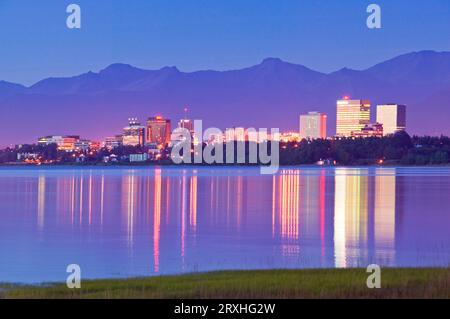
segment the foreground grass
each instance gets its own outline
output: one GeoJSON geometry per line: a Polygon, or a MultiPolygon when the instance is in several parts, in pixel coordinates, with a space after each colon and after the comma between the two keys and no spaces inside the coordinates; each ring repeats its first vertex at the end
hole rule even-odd
{"type": "Polygon", "coordinates": [[[229,298],[233,299],[248,298],[380,298],[450,298],[450,268],[445,269],[382,269],[382,289],[368,289],[366,285],[367,275],[365,269],[321,270],[285,270],[220,272],[162,277],[141,278],[120,280],[99,280],[82,282],[82,289],[76,290],[68,290],[64,284],[45,286],[0,286],[0,297],[7,298],[144,298],[174,298],[178,299],[217,298],[229,298]]]}

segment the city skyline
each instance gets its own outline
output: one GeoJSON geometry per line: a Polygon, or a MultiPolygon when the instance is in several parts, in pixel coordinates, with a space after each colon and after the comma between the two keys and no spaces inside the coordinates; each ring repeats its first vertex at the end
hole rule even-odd
{"type": "MultiPolygon", "coordinates": [[[[208,127],[220,122],[223,127],[241,126],[256,127],[277,127],[285,131],[298,130],[298,115],[313,110],[318,110],[329,115],[334,111],[336,98],[344,95],[363,96],[369,99],[376,105],[398,101],[409,106],[408,122],[413,129],[409,133],[421,135],[450,135],[445,116],[438,116],[450,100],[447,96],[448,86],[446,86],[448,75],[444,71],[450,62],[450,53],[423,51],[396,57],[380,63],[365,71],[354,71],[345,69],[333,74],[324,74],[274,58],[266,59],[260,64],[239,70],[223,72],[207,71],[184,73],[174,68],[147,71],[127,65],[115,64],[98,73],[86,73],[72,78],[48,78],[29,89],[0,82],[0,148],[20,143],[32,143],[37,135],[67,134],[80,130],[95,140],[118,133],[111,128],[123,125],[123,120],[131,115],[141,118],[164,111],[165,116],[175,119],[184,118],[183,105],[190,105],[190,117],[203,119],[208,127]],[[105,118],[109,121],[100,125],[96,118],[105,118]],[[422,83],[425,75],[428,83],[422,83]],[[421,89],[410,90],[413,86],[421,89]],[[16,118],[14,122],[7,119],[16,118]]],[[[334,135],[335,117],[328,117],[328,135],[334,135]]]]}
{"type": "MultiPolygon", "coordinates": [[[[311,111],[306,114],[299,115],[300,123],[298,132],[282,131],[278,137],[280,142],[294,141],[299,142],[304,139],[308,140],[347,137],[369,137],[373,136],[382,137],[402,131],[406,131],[406,106],[399,104],[382,104],[376,106],[376,123],[370,123],[370,116],[371,102],[366,99],[352,100],[348,95],[337,101],[337,110],[336,114],[337,120],[336,136],[327,136],[327,114],[315,111],[311,111]]],[[[105,137],[101,140],[101,146],[114,148],[121,145],[126,146],[144,146],[153,145],[161,149],[173,142],[179,141],[180,135],[171,126],[172,120],[159,115],[157,116],[149,116],[144,127],[136,116],[128,118],[129,125],[123,128],[122,134],[105,137]]],[[[56,143],[61,150],[68,150],[67,144],[74,145],[70,150],[84,149],[84,144],[91,142],[95,144],[100,142],[80,139],[80,135],[51,135],[38,138],[38,144],[50,145],[56,143]]],[[[234,126],[226,129],[223,138],[224,142],[232,140],[240,141],[261,142],[260,138],[257,134],[251,136],[249,132],[252,128],[238,127],[234,126]]],[[[193,138],[195,133],[195,121],[202,121],[188,118],[188,107],[184,107],[185,116],[178,121],[176,128],[187,129],[193,138]]],[[[214,142],[217,137],[211,136],[202,136],[201,140],[208,142],[214,142]]],[[[268,134],[267,139],[273,139],[268,134]]]]}

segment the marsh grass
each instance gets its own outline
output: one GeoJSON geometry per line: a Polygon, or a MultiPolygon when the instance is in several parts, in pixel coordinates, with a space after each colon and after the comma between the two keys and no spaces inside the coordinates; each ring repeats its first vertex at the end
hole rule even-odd
{"type": "Polygon", "coordinates": [[[141,278],[118,280],[105,280],[83,281],[81,290],[70,290],[63,284],[58,284],[42,286],[28,286],[0,285],[0,296],[4,298],[87,299],[143,298],[154,299],[172,298],[179,299],[217,299],[227,298],[236,299],[271,298],[278,299],[291,298],[295,299],[304,298],[450,298],[450,268],[415,269],[411,268],[382,269],[382,289],[368,289],[366,285],[368,274],[365,269],[288,270],[249,271],[229,271],[162,277],[141,278]]]}

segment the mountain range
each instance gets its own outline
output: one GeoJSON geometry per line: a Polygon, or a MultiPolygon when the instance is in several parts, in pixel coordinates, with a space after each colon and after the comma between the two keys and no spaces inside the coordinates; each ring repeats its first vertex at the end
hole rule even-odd
{"type": "Polygon", "coordinates": [[[217,127],[223,129],[233,126],[279,128],[283,130],[298,130],[299,115],[309,111],[320,111],[328,114],[328,131],[330,135],[335,133],[336,100],[347,94],[355,99],[370,99],[373,105],[372,116],[375,121],[375,104],[394,103],[407,105],[407,129],[410,134],[450,134],[450,52],[421,51],[401,55],[363,70],[342,69],[328,74],[316,71],[301,65],[286,62],[276,58],[267,58],[257,65],[238,70],[182,72],[175,67],[165,67],[159,70],[144,70],[125,64],[114,64],[97,73],[91,72],[68,78],[48,78],[28,87],[0,80],[0,145],[35,142],[39,136],[71,134],[99,140],[121,132],[129,117],[138,117],[143,123],[149,116],[160,115],[172,119],[174,124],[183,116],[183,108],[189,106],[189,116],[194,119],[203,119],[205,127],[217,127]]]}

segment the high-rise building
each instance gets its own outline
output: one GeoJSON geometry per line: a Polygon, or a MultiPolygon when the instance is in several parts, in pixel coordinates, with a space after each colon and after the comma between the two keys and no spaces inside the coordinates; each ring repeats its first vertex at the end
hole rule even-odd
{"type": "Polygon", "coordinates": [[[186,133],[190,133],[189,134],[192,142],[195,134],[194,129],[194,124],[192,120],[188,119],[184,118],[186,119],[181,119],[178,123],[178,124],[177,128],[187,130],[187,132],[185,130],[183,133],[176,131],[172,132],[171,137],[171,146],[173,146],[175,142],[176,143],[184,141],[186,138],[186,133]]]}
{"type": "Polygon", "coordinates": [[[138,118],[130,118],[129,121],[129,125],[123,129],[122,140],[123,145],[126,146],[135,146],[144,145],[145,135],[145,127],[140,124],[137,119],[138,118]]]}
{"type": "Polygon", "coordinates": [[[369,100],[350,100],[347,96],[343,99],[337,101],[337,120],[336,135],[340,137],[350,137],[352,134],[352,132],[360,132],[366,125],[370,124],[370,109],[371,105],[369,100]]]}
{"type": "Polygon", "coordinates": [[[147,127],[146,144],[156,144],[159,146],[165,146],[170,143],[171,135],[171,123],[170,119],[165,119],[160,116],[155,117],[150,117],[147,122],[147,127]]]}
{"type": "Polygon", "coordinates": [[[377,105],[377,122],[383,124],[383,130],[385,135],[395,134],[397,132],[406,130],[406,105],[390,104],[385,104],[383,105],[377,105]]]}
{"type": "Polygon", "coordinates": [[[307,114],[300,116],[300,139],[326,139],[327,125],[326,127],[327,119],[327,115],[322,113],[314,112],[310,112],[307,114]]]}
{"type": "Polygon", "coordinates": [[[194,124],[192,120],[188,119],[181,119],[178,123],[178,128],[182,128],[187,129],[192,135],[194,131],[194,124]]]}

